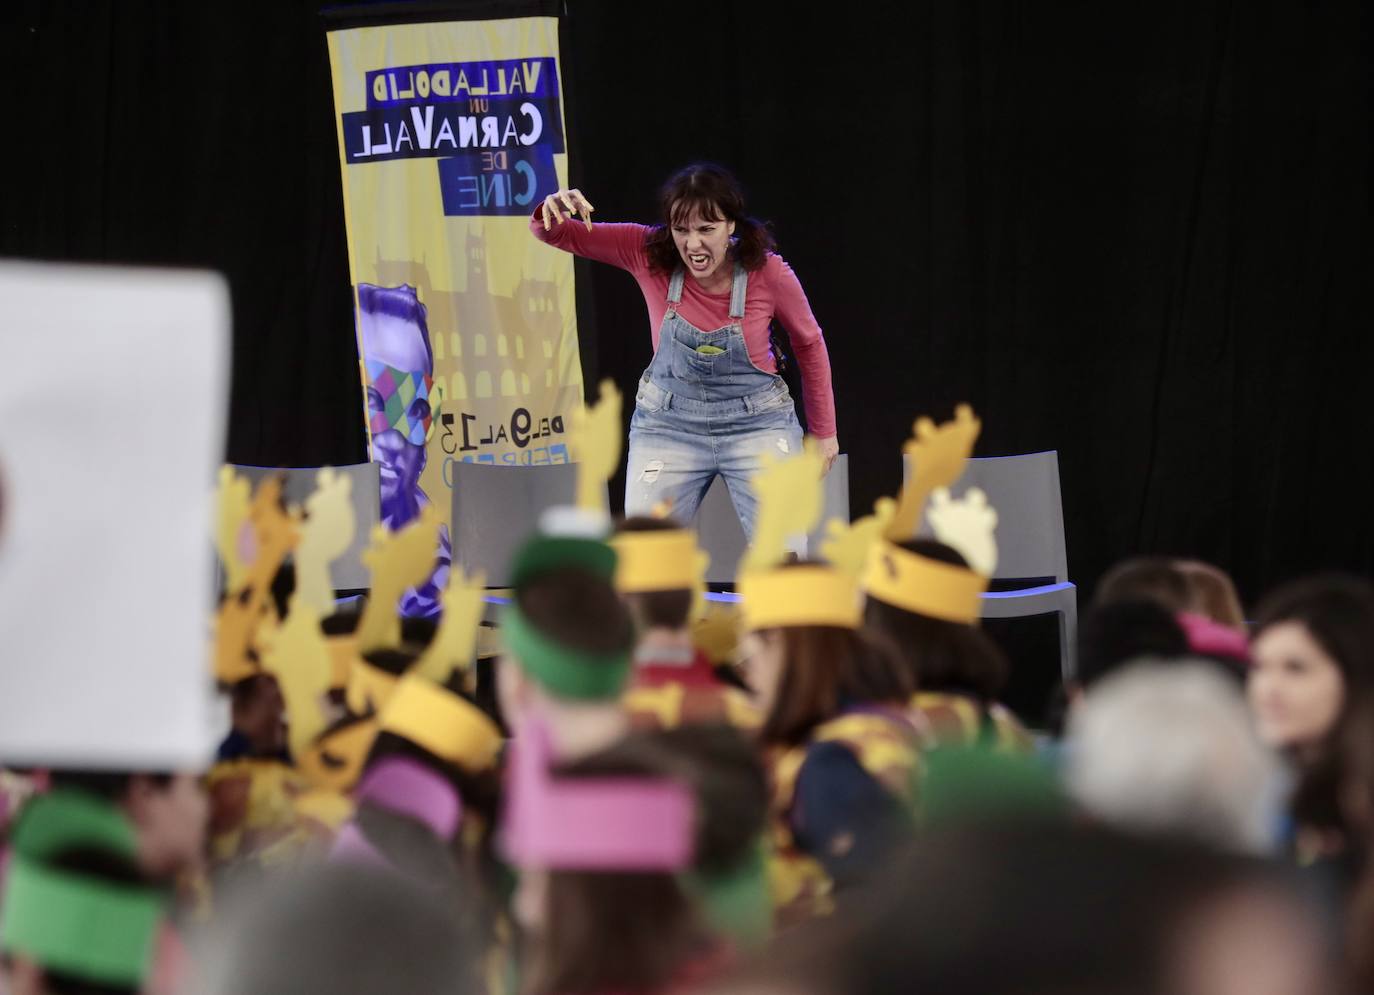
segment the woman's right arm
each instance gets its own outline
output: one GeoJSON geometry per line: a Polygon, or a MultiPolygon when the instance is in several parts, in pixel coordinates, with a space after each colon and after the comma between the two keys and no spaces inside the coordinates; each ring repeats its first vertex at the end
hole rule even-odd
{"type": "Polygon", "coordinates": [[[646,227],[638,224],[592,224],[591,217],[594,208],[578,190],[572,189],[549,195],[531,217],[530,231],[541,242],[582,257],[610,264],[634,272],[647,268],[647,260],[644,250],[646,227]],[[580,215],[581,222],[573,220],[580,215]]]}

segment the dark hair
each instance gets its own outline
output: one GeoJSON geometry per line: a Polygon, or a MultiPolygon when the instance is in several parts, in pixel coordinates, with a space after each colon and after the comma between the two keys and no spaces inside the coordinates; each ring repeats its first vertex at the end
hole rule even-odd
{"type": "Polygon", "coordinates": [[[524,585],[517,594],[519,608],[529,623],[550,639],[571,649],[598,654],[625,651],[633,647],[635,640],[633,622],[626,607],[609,581],[603,577],[580,567],[565,567],[546,572],[524,585]]]}
{"type": "Polygon", "coordinates": [[[1100,580],[1095,591],[1094,603],[1101,604],[1124,600],[1149,600],[1158,603],[1172,613],[1188,611],[1192,605],[1193,593],[1187,577],[1173,560],[1163,557],[1135,557],[1119,563],[1100,580]]]}
{"type": "Polygon", "coordinates": [[[352,609],[337,611],[321,620],[320,624],[322,632],[327,636],[345,636],[355,633],[361,618],[361,613],[352,609]]]}
{"type": "Polygon", "coordinates": [[[862,703],[906,705],[916,686],[887,641],[862,631],[826,626],[797,626],[762,632],[761,637],[782,639],[783,666],[776,697],[759,733],[762,743],[795,745],[804,742],[816,726],[838,714],[847,703],[862,703]]]}
{"type": "Polygon", "coordinates": [[[1208,915],[1218,914],[1225,899],[1255,894],[1298,905],[1287,879],[1258,861],[1222,855],[1184,841],[1138,838],[1102,828],[1040,820],[1024,823],[955,824],[926,831],[905,858],[891,863],[879,888],[868,890],[824,924],[803,927],[782,938],[771,964],[762,965],[766,990],[791,990],[794,984],[811,995],[866,995],[902,991],[965,995],[1010,991],[1022,995],[1154,995],[1175,990],[1180,946],[1208,915]]]}
{"type": "Polygon", "coordinates": [[[731,221],[736,225],[731,255],[748,271],[753,272],[762,268],[776,246],[768,225],[745,214],[745,192],[733,175],[723,167],[712,163],[694,163],[673,174],[660,189],[659,202],[662,223],[650,229],[646,237],[645,250],[653,271],[671,274],[683,265],[673,237],[672,227],[696,209],[704,220],[731,221]]]}
{"type": "Polygon", "coordinates": [[[1366,581],[1349,575],[1330,573],[1297,580],[1272,591],[1261,603],[1257,613],[1256,635],[1270,627],[1287,622],[1299,623],[1340,670],[1344,681],[1344,700],[1334,727],[1310,755],[1302,758],[1302,774],[1290,803],[1294,819],[1303,825],[1333,829],[1345,828],[1339,799],[1345,779],[1340,744],[1353,703],[1374,693],[1374,590],[1366,581]]]}
{"type": "Polygon", "coordinates": [[[405,649],[378,649],[362,655],[362,659],[376,668],[392,675],[401,676],[405,673],[418,657],[416,653],[405,649]]]}
{"type": "MultiPolygon", "coordinates": [[[[623,595],[625,601],[641,627],[645,629],[652,628],[683,629],[689,625],[695,594],[690,588],[644,592],[623,595]]],[[[676,522],[667,518],[629,517],[618,528],[618,533],[638,533],[676,531],[683,527],[676,522]]]]}
{"type": "Polygon", "coordinates": [[[288,560],[282,563],[272,578],[269,590],[278,619],[284,620],[288,614],[291,598],[296,588],[296,571],[294,563],[288,560]]]}
{"type": "MultiPolygon", "coordinates": [[[[1008,665],[1003,653],[986,634],[974,626],[937,619],[900,608],[871,597],[866,602],[865,617],[867,626],[886,637],[900,651],[915,685],[920,691],[970,694],[986,705],[994,701],[1006,682],[1008,665]]],[[[961,554],[950,547],[930,539],[917,539],[899,543],[901,547],[929,559],[961,567],[969,566],[961,554]]]]}
{"type": "Polygon", "coordinates": [[[698,805],[694,846],[694,869],[709,874],[730,870],[751,853],[765,827],[768,813],[768,779],[755,745],[744,732],[729,725],[708,723],[633,732],[598,755],[604,763],[645,763],[690,785],[698,805]]]}
{"type": "Polygon", "coordinates": [[[438,622],[437,617],[401,617],[401,642],[408,647],[422,649],[428,647],[437,632],[438,622]]]}
{"type": "MultiPolygon", "coordinates": [[[[47,866],[107,884],[135,889],[148,887],[149,883],[133,861],[129,857],[101,848],[76,847],[60,852],[47,862],[47,866]]],[[[43,973],[43,990],[53,995],[132,995],[142,989],[141,984],[131,987],[94,981],[83,977],[50,969],[40,963],[43,973]]]]}
{"type": "Polygon", "coordinates": [[[362,283],[357,287],[358,303],[361,311],[370,315],[394,317],[415,324],[421,331],[426,351],[432,364],[432,353],[428,328],[426,306],[419,300],[416,288],[406,284],[396,287],[383,287],[362,283]]]}
{"type": "Polygon", "coordinates": [[[1173,614],[1157,602],[1150,600],[1122,600],[1095,604],[1085,613],[1079,628],[1079,646],[1076,683],[1086,689],[1123,666],[1144,657],[1168,659],[1186,656],[1189,650],[1187,636],[1173,614]]]}
{"type": "Polygon", "coordinates": [[[265,687],[269,684],[278,684],[277,679],[274,674],[266,672],[260,672],[244,678],[234,683],[230,689],[231,707],[236,710],[251,706],[265,687]]]}
{"type": "MultiPolygon", "coordinates": [[[[707,936],[697,919],[695,907],[674,874],[666,871],[649,872],[556,870],[549,872],[545,926],[530,991],[563,995],[600,995],[606,991],[655,992],[666,989],[692,957],[708,946],[707,936]]],[[[565,767],[558,773],[560,777],[666,776],[672,773],[647,751],[630,752],[614,747],[565,767]]]]}
{"type": "Polygon", "coordinates": [[[135,779],[146,779],[153,788],[166,791],[172,784],[175,774],[168,772],[120,772],[61,769],[50,771],[49,782],[53,789],[63,789],[83,792],[120,805],[126,800],[135,779]]]}

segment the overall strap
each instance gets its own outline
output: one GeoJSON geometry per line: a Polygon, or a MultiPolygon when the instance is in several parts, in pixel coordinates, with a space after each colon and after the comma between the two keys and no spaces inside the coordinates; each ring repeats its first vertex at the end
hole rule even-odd
{"type": "Polygon", "coordinates": [[[730,318],[739,319],[744,316],[747,285],[748,281],[748,273],[740,263],[736,262],[732,288],[730,318]]]}
{"type": "Polygon", "coordinates": [[[682,295],[684,287],[685,272],[682,268],[675,270],[670,280],[668,295],[667,299],[670,304],[677,304],[681,302],[682,295]]]}

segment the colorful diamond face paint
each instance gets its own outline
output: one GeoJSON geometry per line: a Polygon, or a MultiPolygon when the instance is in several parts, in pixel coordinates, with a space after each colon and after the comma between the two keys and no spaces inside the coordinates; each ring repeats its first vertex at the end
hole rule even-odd
{"type": "Polygon", "coordinates": [[[430,398],[434,379],[424,371],[404,371],[375,360],[367,360],[366,366],[369,383],[370,430],[375,436],[394,428],[413,445],[423,445],[429,435],[433,416],[430,398]]]}

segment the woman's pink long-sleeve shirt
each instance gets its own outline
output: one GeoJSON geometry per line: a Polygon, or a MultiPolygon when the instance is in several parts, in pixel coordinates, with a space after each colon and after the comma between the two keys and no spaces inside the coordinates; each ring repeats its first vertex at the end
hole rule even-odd
{"type": "MultiPolygon", "coordinates": [[[[801,373],[808,427],[813,437],[830,438],[837,434],[830,364],[824,337],[795,273],[779,255],[770,253],[762,270],[750,273],[742,330],[752,363],[765,372],[777,372],[769,341],[769,323],[775,316],[787,333],[801,373]]],[[[591,232],[578,220],[569,220],[546,232],[539,211],[531,219],[531,231],[540,241],[576,255],[624,268],[636,279],[644,295],[650,321],[654,350],[658,348],[659,331],[667,310],[669,275],[653,271],[644,248],[648,227],[637,224],[594,224],[591,232]]],[[[704,292],[695,279],[687,278],[678,312],[689,323],[706,332],[730,325],[730,289],[718,295],[704,292]]]]}

